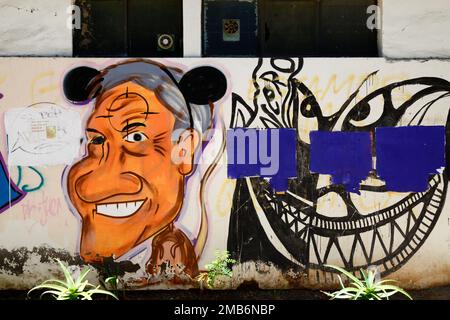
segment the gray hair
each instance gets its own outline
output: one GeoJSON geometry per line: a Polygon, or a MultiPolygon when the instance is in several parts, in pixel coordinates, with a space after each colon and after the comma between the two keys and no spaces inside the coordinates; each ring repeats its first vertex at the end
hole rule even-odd
{"type": "MultiPolygon", "coordinates": [[[[125,82],[133,82],[145,88],[152,90],[160,102],[173,113],[175,119],[173,140],[177,140],[181,131],[191,127],[188,103],[179,88],[176,82],[179,82],[183,74],[180,69],[168,67],[151,60],[143,60],[139,59],[117,64],[106,68],[92,82],[100,82],[101,88],[100,95],[109,90],[125,82]],[[172,79],[167,72],[168,72],[174,77],[172,79]]],[[[202,135],[210,126],[212,114],[208,105],[200,105],[190,104],[191,115],[193,122],[193,127],[202,135]]],[[[96,92],[97,85],[91,92],[96,92]]]]}

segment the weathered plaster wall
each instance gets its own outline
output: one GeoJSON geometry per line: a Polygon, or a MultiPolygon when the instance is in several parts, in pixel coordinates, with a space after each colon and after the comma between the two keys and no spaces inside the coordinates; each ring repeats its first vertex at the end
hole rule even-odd
{"type": "Polygon", "coordinates": [[[72,56],[72,30],[66,27],[66,22],[69,17],[67,10],[73,1],[69,0],[2,0],[0,3],[0,55],[5,56],[72,56]]]}
{"type": "Polygon", "coordinates": [[[183,0],[183,47],[184,57],[201,57],[201,45],[202,37],[201,33],[202,27],[202,19],[201,15],[202,11],[202,0],[183,0]]]}
{"type": "Polygon", "coordinates": [[[448,35],[450,30],[450,2],[446,0],[432,0],[428,1],[416,0],[381,0],[382,12],[382,34],[381,39],[382,55],[388,58],[450,58],[450,44],[448,35]]]}
{"type": "MultiPolygon", "coordinates": [[[[381,188],[379,179],[365,181],[371,188],[348,191],[328,174],[314,173],[309,168],[310,133],[317,131],[373,132],[378,127],[448,126],[450,79],[450,63],[445,61],[409,62],[388,62],[383,59],[209,59],[156,59],[165,65],[181,67],[185,71],[201,66],[214,66],[224,73],[227,83],[225,95],[215,103],[216,130],[203,151],[203,160],[187,182],[178,218],[168,217],[158,221],[164,224],[174,222],[176,238],[184,244],[187,255],[179,259],[177,246],[169,253],[156,244],[159,240],[168,246],[172,238],[160,237],[165,233],[149,232],[139,245],[134,245],[133,234],[153,218],[138,213],[131,226],[122,228],[114,216],[123,207],[87,209],[80,204],[79,199],[102,197],[118,203],[135,197],[120,189],[134,180],[129,177],[120,183],[121,171],[143,176],[151,184],[171,168],[161,165],[156,174],[148,171],[148,163],[159,164],[160,153],[141,155],[113,155],[84,163],[80,168],[98,167],[84,174],[74,169],[86,154],[90,158],[101,155],[98,135],[85,131],[88,126],[104,133],[114,122],[107,113],[97,113],[102,122],[86,122],[92,111],[94,100],[87,104],[72,104],[63,93],[63,79],[67,72],[79,66],[102,69],[126,59],[2,58],[0,62],[0,152],[6,162],[1,171],[9,173],[10,179],[0,175],[0,251],[0,288],[26,288],[57,274],[56,257],[75,267],[91,262],[96,253],[105,258],[91,278],[114,270],[128,287],[163,288],[184,288],[196,285],[184,275],[175,282],[173,270],[160,270],[154,275],[146,266],[155,250],[162,250],[163,256],[177,262],[190,264],[192,275],[196,265],[200,270],[213,259],[215,250],[229,250],[239,262],[234,268],[234,278],[225,285],[234,288],[244,281],[256,280],[262,288],[317,287],[326,288],[336,283],[336,277],[323,266],[327,263],[340,265],[356,271],[359,267],[375,266],[386,276],[400,281],[406,288],[421,288],[450,283],[450,209],[446,176],[438,172],[422,192],[399,192],[381,188]],[[291,180],[288,192],[274,192],[264,179],[252,178],[229,179],[228,155],[222,150],[224,129],[235,127],[287,129],[282,119],[295,124],[300,149],[287,151],[296,154],[300,180],[291,180]],[[67,164],[47,164],[64,158],[46,144],[69,131],[75,135],[76,159],[67,164]],[[64,115],[71,115],[70,125],[76,124],[76,113],[84,120],[78,124],[82,136],[75,130],[65,130],[64,115]],[[93,173],[97,184],[85,189],[69,172],[84,179],[93,173]],[[14,164],[13,161],[33,160],[44,162],[31,166],[14,164]],[[42,106],[54,108],[37,114],[43,119],[30,120],[42,106]],[[217,165],[212,170],[207,159],[216,159],[217,165]],[[117,244],[131,247],[124,255],[117,244]],[[22,121],[13,121],[19,109],[22,121]],[[281,109],[265,107],[276,102],[281,109]],[[268,74],[277,75],[276,79],[267,79],[268,74]],[[108,258],[106,252],[120,253],[108,258]],[[54,116],[62,122],[51,122],[54,116]],[[91,143],[87,154],[84,146],[91,143]],[[283,99],[291,95],[299,99],[283,99]],[[20,133],[17,140],[13,139],[15,133],[20,133]],[[301,110],[293,114],[287,110],[301,110]],[[102,161],[110,161],[105,168],[102,161]]],[[[129,128],[123,146],[130,148],[152,140],[147,138],[128,135],[140,132],[129,128]]],[[[148,131],[171,122],[161,120],[154,122],[150,118],[143,123],[148,131]]],[[[164,192],[162,201],[149,192],[142,194],[162,203],[171,193],[164,192]]],[[[148,91],[142,91],[148,98],[153,109],[158,103],[148,91]]],[[[210,90],[216,86],[212,81],[202,90],[210,90]]],[[[161,116],[165,109],[159,109],[152,117],[161,116]]],[[[112,148],[112,138],[108,133],[108,148],[112,148]]],[[[82,80],[78,79],[73,89],[80,88],[82,80]]],[[[135,94],[130,88],[126,96],[135,94]]]]}

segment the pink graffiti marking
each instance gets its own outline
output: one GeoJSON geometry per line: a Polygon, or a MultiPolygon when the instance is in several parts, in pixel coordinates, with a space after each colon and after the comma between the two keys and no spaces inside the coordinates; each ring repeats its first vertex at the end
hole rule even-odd
{"type": "Polygon", "coordinates": [[[45,194],[45,192],[41,192],[41,201],[31,200],[25,201],[21,205],[22,211],[22,215],[24,220],[31,219],[36,219],[37,216],[38,218],[37,224],[38,223],[42,226],[46,225],[52,217],[54,217],[61,213],[63,205],[61,199],[56,197],[52,197],[45,194]]]}

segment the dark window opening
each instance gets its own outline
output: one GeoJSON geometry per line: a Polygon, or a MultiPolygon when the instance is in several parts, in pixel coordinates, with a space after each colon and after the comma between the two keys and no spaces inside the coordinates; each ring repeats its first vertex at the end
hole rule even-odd
{"type": "Polygon", "coordinates": [[[203,10],[202,15],[203,22],[202,41],[202,56],[258,56],[257,21],[257,8],[255,5],[256,1],[234,1],[218,0],[216,1],[204,1],[202,6],[203,10]]]}
{"type": "Polygon", "coordinates": [[[81,30],[75,29],[73,33],[73,44],[74,56],[91,57],[118,57],[122,56],[137,57],[183,57],[183,23],[182,0],[76,0],[75,4],[81,8],[82,16],[81,30]]]}
{"type": "Polygon", "coordinates": [[[222,0],[203,0],[203,21],[202,44],[203,56],[303,56],[336,57],[344,56],[351,57],[367,57],[378,56],[377,31],[368,28],[367,23],[370,16],[367,12],[368,7],[376,4],[377,0],[262,0],[244,1],[222,0]]]}

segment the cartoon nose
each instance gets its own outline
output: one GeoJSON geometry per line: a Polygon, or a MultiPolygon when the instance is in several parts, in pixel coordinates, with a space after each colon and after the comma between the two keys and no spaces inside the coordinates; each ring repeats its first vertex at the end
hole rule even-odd
{"type": "MultiPolygon", "coordinates": [[[[138,194],[143,187],[142,177],[131,171],[129,167],[125,166],[121,160],[121,156],[120,151],[110,148],[109,144],[105,144],[105,153],[100,162],[88,172],[83,174],[76,178],[75,183],[75,190],[79,198],[84,201],[90,203],[97,203],[114,196],[138,194]]],[[[79,162],[81,168],[88,163],[79,162]]]]}
{"type": "Polygon", "coordinates": [[[101,170],[93,170],[79,177],[75,183],[75,189],[79,198],[85,202],[92,203],[97,203],[114,196],[138,194],[142,189],[142,182],[139,176],[132,172],[124,172],[116,174],[110,172],[106,172],[100,169],[101,170]]]}

